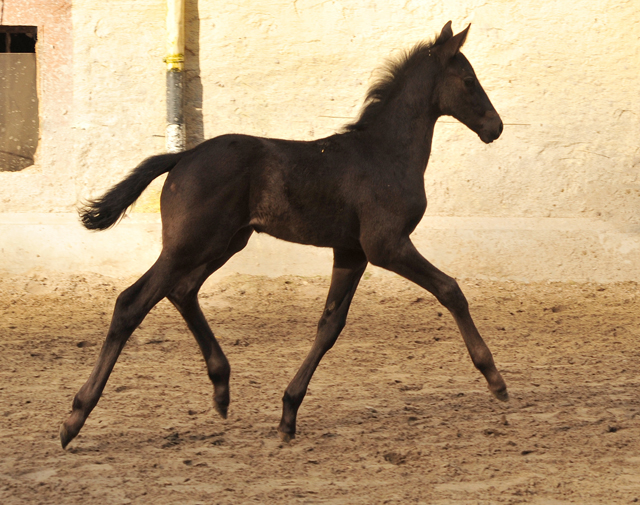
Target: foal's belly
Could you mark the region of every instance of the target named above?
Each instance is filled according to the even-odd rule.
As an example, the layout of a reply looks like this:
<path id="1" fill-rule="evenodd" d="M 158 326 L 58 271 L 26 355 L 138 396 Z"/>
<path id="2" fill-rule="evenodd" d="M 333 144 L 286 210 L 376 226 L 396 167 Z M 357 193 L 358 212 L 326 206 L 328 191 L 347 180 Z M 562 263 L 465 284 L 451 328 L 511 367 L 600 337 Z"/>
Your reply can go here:
<path id="1" fill-rule="evenodd" d="M 293 209 L 288 209 L 284 212 L 274 213 L 257 212 L 252 215 L 250 224 L 257 232 L 268 234 L 276 238 L 290 242 L 321 247 L 360 249 L 359 234 L 359 226 L 353 214 L 336 209 L 332 209 L 327 212 L 299 212 Z"/>

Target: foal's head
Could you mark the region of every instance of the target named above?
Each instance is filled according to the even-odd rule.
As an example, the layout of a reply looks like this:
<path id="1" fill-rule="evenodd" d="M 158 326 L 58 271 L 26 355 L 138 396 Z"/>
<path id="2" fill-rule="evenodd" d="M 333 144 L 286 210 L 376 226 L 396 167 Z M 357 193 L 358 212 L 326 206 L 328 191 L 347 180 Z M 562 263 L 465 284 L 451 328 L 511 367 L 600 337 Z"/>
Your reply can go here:
<path id="1" fill-rule="evenodd" d="M 444 27 L 430 51 L 440 66 L 434 94 L 435 105 L 441 114 L 452 116 L 464 124 L 478 135 L 483 142 L 489 143 L 498 138 L 503 131 L 503 124 L 500 118 L 479 82 L 469 62 L 460 50 L 465 41 L 470 26 L 454 37 L 450 21 Z"/>

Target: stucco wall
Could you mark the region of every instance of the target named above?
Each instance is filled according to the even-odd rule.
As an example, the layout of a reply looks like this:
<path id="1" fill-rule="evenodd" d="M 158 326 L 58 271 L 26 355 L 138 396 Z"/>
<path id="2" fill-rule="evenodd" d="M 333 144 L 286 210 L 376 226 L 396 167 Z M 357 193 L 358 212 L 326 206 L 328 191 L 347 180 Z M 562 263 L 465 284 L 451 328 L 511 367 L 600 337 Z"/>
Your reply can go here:
<path id="1" fill-rule="evenodd" d="M 464 51 L 506 125 L 501 139 L 488 146 L 452 118 L 443 118 L 437 126 L 426 180 L 429 208 L 413 239 L 433 263 L 459 277 L 481 276 L 527 280 L 636 280 L 640 272 L 640 94 L 640 10 L 636 1 L 521 2 L 466 0 L 429 5 L 420 1 L 342 1 L 280 0 L 225 2 L 187 0 L 187 132 L 190 145 L 227 131 L 286 138 L 309 139 L 329 135 L 356 116 L 374 70 L 387 58 L 434 34 L 451 18 L 455 32 L 473 23 Z M 145 193 L 125 232 L 109 231 L 99 236 L 82 230 L 71 213 L 77 198 L 97 195 L 147 156 L 164 150 L 164 3 L 160 0 L 111 0 L 104 2 L 74 0 L 71 12 L 73 31 L 60 80 L 71 82 L 72 97 L 60 98 L 58 112 L 43 122 L 42 154 L 36 166 L 19 174 L 1 174 L 0 225 L 4 268 L 14 272 L 38 268 L 103 271 L 112 275 L 143 272 L 160 249 L 157 215 L 143 216 L 140 211 L 156 211 L 160 180 Z M 248 251 L 230 263 L 225 272 L 318 274 L 330 271 L 330 253 L 259 238 L 253 238 Z M 49 261 L 36 243 L 25 246 L 22 226 L 28 221 L 41 228 L 41 236 L 64 241 L 76 259 L 69 263 Z M 123 252 L 115 259 L 101 245 L 106 239 L 119 244 Z M 6 0 L 5 24 L 16 18 L 15 0 Z M 63 147 L 45 157 L 46 148 L 57 138 Z M 127 249 L 138 247 L 143 253 L 125 259 Z M 39 62 L 50 48 L 38 42 Z M 41 83 L 53 71 L 42 64 Z M 53 219 L 42 214 L 61 213 Z"/>

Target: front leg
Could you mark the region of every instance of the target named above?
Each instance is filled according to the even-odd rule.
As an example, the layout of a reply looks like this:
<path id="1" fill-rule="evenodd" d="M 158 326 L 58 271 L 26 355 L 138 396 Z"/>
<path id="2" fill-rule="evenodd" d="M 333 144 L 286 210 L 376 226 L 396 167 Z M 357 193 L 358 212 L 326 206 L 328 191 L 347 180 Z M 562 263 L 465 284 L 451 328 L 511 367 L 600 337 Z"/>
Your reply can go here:
<path id="1" fill-rule="evenodd" d="M 365 250 L 371 263 L 395 272 L 419 285 L 433 294 L 443 306 L 449 310 L 456 322 L 475 367 L 482 373 L 487 381 L 489 389 L 496 398 L 502 401 L 508 401 L 507 385 L 496 367 L 491 352 L 479 333 L 470 314 L 467 301 L 456 281 L 439 270 L 425 259 L 417 250 L 408 237 L 398 241 L 386 241 L 382 244 L 377 244 Z"/>
<path id="2" fill-rule="evenodd" d="M 318 324 L 317 335 L 310 351 L 297 373 L 286 389 L 283 399 L 283 412 L 278 431 L 283 441 L 288 441 L 295 437 L 297 412 L 303 400 L 312 376 L 325 353 L 333 346 L 345 324 L 349 308 L 360 279 L 365 270 L 367 263 L 367 259 L 362 251 L 347 251 L 334 249 L 334 261 L 331 284 L 323 314 Z"/>

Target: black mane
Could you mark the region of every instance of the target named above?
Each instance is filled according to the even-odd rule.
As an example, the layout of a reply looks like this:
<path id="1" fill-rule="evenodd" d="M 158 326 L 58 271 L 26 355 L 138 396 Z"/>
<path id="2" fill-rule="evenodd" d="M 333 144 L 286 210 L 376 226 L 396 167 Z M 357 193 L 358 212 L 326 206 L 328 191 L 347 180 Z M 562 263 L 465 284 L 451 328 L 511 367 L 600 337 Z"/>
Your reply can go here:
<path id="1" fill-rule="evenodd" d="M 435 41 L 424 41 L 420 42 L 410 50 L 404 51 L 398 59 L 390 60 L 378 71 L 379 75 L 377 79 L 368 91 L 358 119 L 353 123 L 344 126 L 344 131 L 360 131 L 365 129 L 375 118 L 384 107 L 390 97 L 403 87 L 403 83 L 407 80 L 408 71 L 421 61 L 425 56 L 429 55 L 431 50 L 442 43 L 439 39 Z"/>

